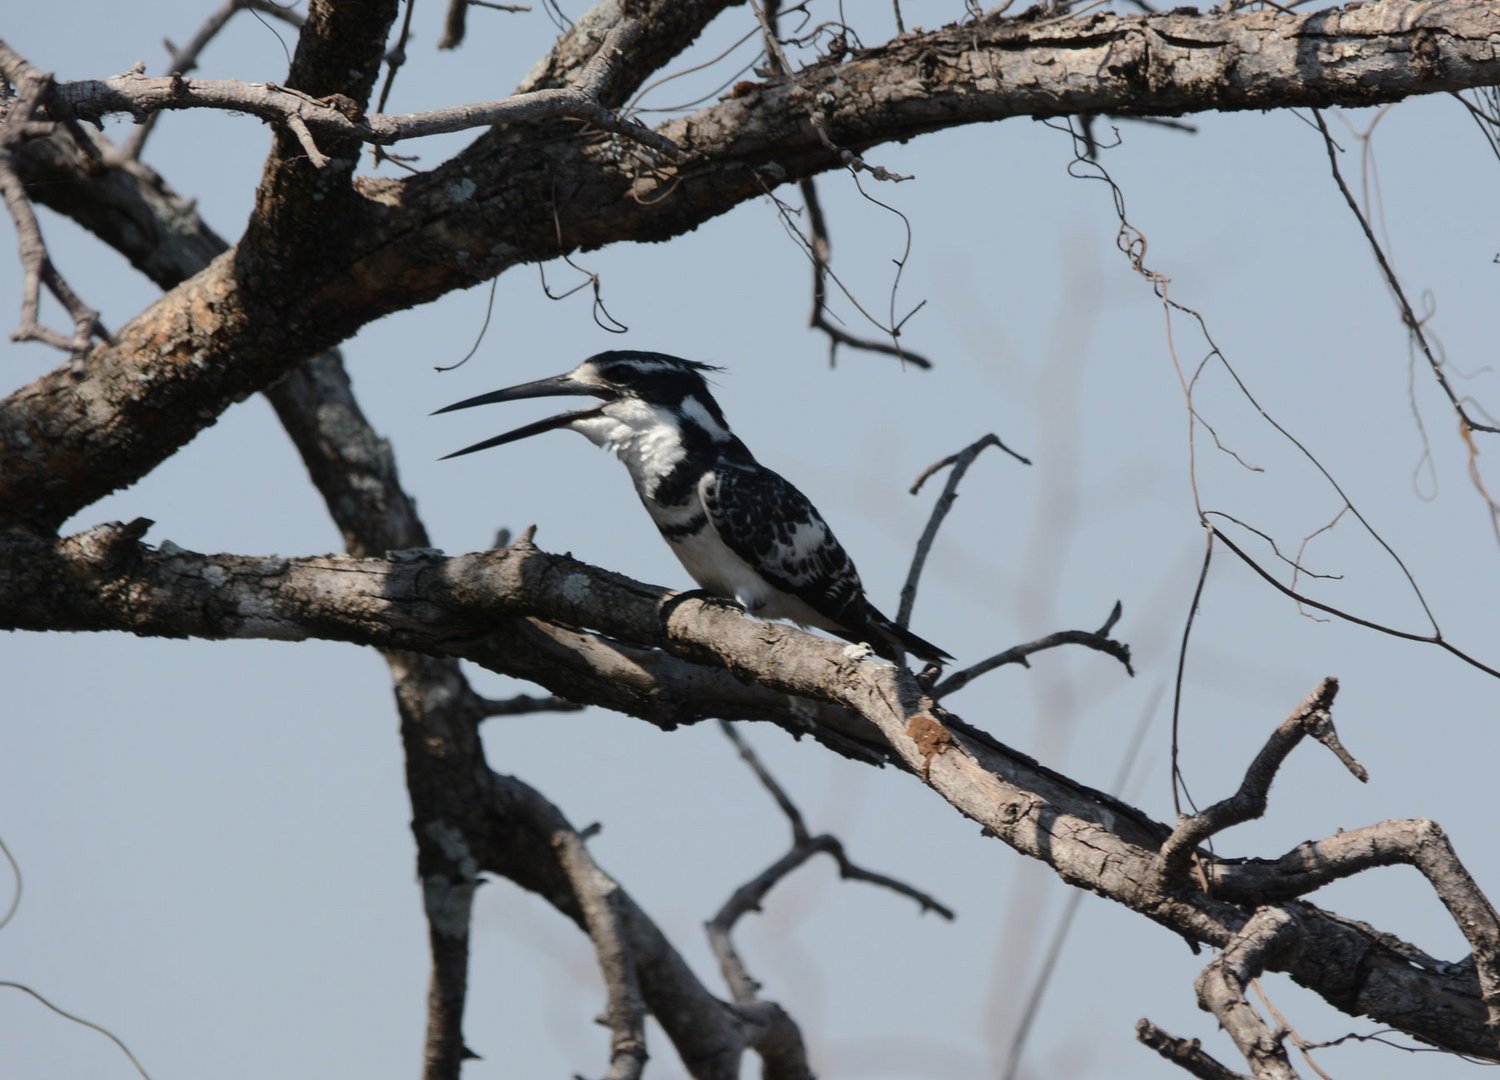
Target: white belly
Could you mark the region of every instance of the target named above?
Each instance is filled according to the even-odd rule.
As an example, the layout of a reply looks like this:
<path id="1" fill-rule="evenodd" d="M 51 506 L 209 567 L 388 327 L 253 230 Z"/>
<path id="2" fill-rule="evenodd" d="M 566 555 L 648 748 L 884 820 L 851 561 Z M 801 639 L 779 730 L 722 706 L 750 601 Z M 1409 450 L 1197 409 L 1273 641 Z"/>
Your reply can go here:
<path id="1" fill-rule="evenodd" d="M 693 535 L 670 541 L 669 545 L 691 577 L 707 592 L 734 600 L 751 613 L 770 619 L 787 619 L 802 625 L 838 632 L 841 628 L 815 611 L 803 601 L 771 585 L 754 569 L 725 545 L 708 523 Z"/>

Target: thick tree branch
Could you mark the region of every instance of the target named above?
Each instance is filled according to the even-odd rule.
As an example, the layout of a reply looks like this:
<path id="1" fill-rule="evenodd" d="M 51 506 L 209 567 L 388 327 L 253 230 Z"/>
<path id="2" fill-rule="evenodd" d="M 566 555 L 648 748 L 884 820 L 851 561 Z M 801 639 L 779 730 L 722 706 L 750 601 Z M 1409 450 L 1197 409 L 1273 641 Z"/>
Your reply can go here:
<path id="1" fill-rule="evenodd" d="M 890 665 L 852 660 L 841 645 L 692 600 L 666 605 L 671 594 L 528 547 L 447 559 L 430 552 L 410 552 L 385 560 L 213 557 L 142 547 L 136 530 L 115 525 L 56 542 L 12 533 L 0 545 L 0 626 L 129 630 L 139 633 L 327 638 L 452 655 L 479 654 L 480 635 L 506 635 L 525 614 L 596 629 L 614 637 L 723 667 L 772 691 L 842 706 L 877 727 L 892 751 L 943 798 L 1014 849 L 1051 865 L 1063 880 L 1113 899 L 1190 939 L 1222 948 L 1249 916 L 1239 905 L 1203 893 L 1162 893 L 1156 886 L 1157 849 L 1170 830 L 1127 806 L 1044 769 L 935 708 L 908 674 Z M 1349 1013 L 1363 1013 L 1459 1052 L 1500 1059 L 1473 971 L 1415 968 L 1390 939 L 1308 906 L 1302 913 L 1304 945 L 1280 960 L 1281 968 Z M 567 671 L 553 671 L 542 683 L 565 681 L 578 692 Z"/>
<path id="2" fill-rule="evenodd" d="M 0 405 L 0 518 L 53 524 L 148 471 L 234 402 L 379 317 L 486 279 L 518 263 L 625 240 L 659 240 L 682 233 L 778 184 L 835 166 L 806 120 L 804 97 L 830 94 L 829 127 L 842 144 L 858 149 L 944 127 L 1014 116 L 1103 111 L 1142 113 L 1334 103 L 1361 104 L 1500 81 L 1500 60 L 1486 42 L 1500 27 L 1500 15 L 1488 4 L 1452 3 L 1421 7 L 1383 1 L 1341 11 L 1099 16 L 1035 26 L 1000 19 L 903 38 L 840 63 L 829 60 L 659 128 L 686 151 L 683 160 L 662 169 L 637 162 L 612 142 L 542 121 L 533 132 L 487 133 L 454 162 L 407 180 L 361 179 L 356 213 L 320 180 L 321 204 L 301 189 L 262 185 L 261 215 L 235 255 L 179 288 L 121 332 L 118 348 L 94 348 L 85 373 L 93 387 L 79 395 L 69 370 L 46 375 Z M 280 219 L 271 211 L 283 201 L 319 207 L 317 220 Z M 314 230 L 322 240 L 315 253 L 286 246 Z M 278 176 L 301 151 L 285 145 L 271 174 Z M 335 91 L 293 84 L 316 98 Z"/>

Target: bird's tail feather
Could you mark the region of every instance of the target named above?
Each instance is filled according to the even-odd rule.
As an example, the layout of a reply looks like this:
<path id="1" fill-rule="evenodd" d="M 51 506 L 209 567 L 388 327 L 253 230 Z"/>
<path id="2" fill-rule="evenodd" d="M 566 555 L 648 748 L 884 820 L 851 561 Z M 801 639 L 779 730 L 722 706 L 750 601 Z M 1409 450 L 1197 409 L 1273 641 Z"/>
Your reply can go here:
<path id="1" fill-rule="evenodd" d="M 885 616 L 867 602 L 857 625 L 851 626 L 845 636 L 852 640 L 866 642 L 881 656 L 894 661 L 904 652 L 923 660 L 942 663 L 954 660 L 951 655 Z"/>

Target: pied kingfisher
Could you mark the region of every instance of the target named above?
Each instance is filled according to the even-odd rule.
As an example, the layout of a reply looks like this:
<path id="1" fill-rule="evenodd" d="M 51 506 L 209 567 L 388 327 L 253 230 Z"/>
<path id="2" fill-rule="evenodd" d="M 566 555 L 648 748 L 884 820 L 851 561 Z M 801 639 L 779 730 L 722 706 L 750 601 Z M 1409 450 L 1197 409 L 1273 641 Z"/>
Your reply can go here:
<path id="1" fill-rule="evenodd" d="M 784 618 L 871 646 L 878 654 L 895 661 L 903 651 L 937 663 L 952 657 L 883 615 L 869 602 L 852 561 L 810 501 L 788 481 L 757 462 L 743 442 L 731 432 L 703 376 L 720 368 L 653 352 L 607 351 L 593 356 L 565 374 L 480 395 L 440 409 L 439 413 L 492 403 L 547 396 L 577 395 L 603 399 L 601 404 L 537 421 L 445 456 L 451 458 L 559 428 L 570 428 L 618 456 L 627 467 L 639 496 L 662 535 L 694 580 L 708 593 L 734 600 L 747 611 L 766 618 Z"/>

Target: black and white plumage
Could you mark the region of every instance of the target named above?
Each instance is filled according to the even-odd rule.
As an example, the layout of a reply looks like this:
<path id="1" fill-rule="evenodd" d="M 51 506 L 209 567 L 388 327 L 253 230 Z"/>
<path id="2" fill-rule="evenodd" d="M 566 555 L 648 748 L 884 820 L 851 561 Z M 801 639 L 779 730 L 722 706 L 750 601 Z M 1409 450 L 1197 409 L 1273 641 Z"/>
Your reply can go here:
<path id="1" fill-rule="evenodd" d="M 492 392 L 450 405 L 438 412 L 533 397 L 571 395 L 601 398 L 601 404 L 535 422 L 446 456 L 455 457 L 566 426 L 621 458 L 648 513 L 690 575 L 706 592 L 733 599 L 750 612 L 766 618 L 784 618 L 869 645 L 882 656 L 896 660 L 903 651 L 933 662 L 952 657 L 889 619 L 869 603 L 853 563 L 812 503 L 794 485 L 759 463 L 729 427 L 703 376 L 718 368 L 652 352 L 613 351 L 597 354 L 563 375 Z"/>

